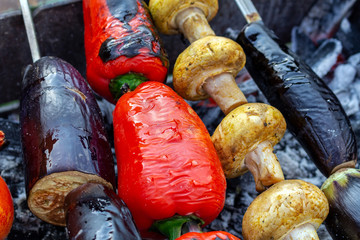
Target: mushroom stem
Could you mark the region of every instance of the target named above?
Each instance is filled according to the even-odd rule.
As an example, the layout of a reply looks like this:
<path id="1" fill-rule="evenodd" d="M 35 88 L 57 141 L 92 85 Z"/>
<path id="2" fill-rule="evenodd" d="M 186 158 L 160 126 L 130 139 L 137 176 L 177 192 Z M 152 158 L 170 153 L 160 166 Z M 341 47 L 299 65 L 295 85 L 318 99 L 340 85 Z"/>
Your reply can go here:
<path id="1" fill-rule="evenodd" d="M 208 36 L 215 36 L 214 32 L 210 26 L 203 12 L 198 8 L 194 7 L 190 7 L 179 13 L 177 15 L 175 20 L 178 27 L 183 34 L 190 42 L 191 43 L 201 38 Z"/>
<path id="2" fill-rule="evenodd" d="M 284 176 L 280 165 L 278 160 L 276 156 L 273 152 L 273 148 L 270 141 L 264 141 L 258 145 L 256 149 L 246 154 L 245 159 L 245 164 L 246 166 L 252 174 L 254 178 L 256 185 L 256 191 L 261 192 L 265 190 L 267 186 L 268 187 L 276 183 L 284 180 Z"/>
<path id="3" fill-rule="evenodd" d="M 315 227 L 311 224 L 309 222 L 298 227 L 293 230 L 287 235 L 285 236 L 284 240 L 319 240 Z"/>
<path id="4" fill-rule="evenodd" d="M 211 96 L 218 105 L 225 115 L 226 115 L 231 111 L 237 107 L 246 103 L 247 103 L 247 99 L 243 93 L 238 87 L 232 74 L 228 73 L 223 73 L 207 79 L 203 85 L 204 90 Z"/>

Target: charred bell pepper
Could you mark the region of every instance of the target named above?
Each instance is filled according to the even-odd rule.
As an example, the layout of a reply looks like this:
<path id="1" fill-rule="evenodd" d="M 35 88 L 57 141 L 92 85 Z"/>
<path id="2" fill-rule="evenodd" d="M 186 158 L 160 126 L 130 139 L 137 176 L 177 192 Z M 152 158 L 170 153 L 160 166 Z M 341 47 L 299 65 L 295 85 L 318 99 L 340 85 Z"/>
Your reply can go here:
<path id="1" fill-rule="evenodd" d="M 357 159 L 357 149 L 355 136 L 350 123 L 339 101 L 335 95 L 321 79 L 300 59 L 294 54 L 283 44 L 279 40 L 276 35 L 262 24 L 257 22 L 253 22 L 244 27 L 237 40 L 242 46 L 247 57 L 246 68 L 268 100 L 270 104 L 279 109 L 286 119 L 288 128 L 300 143 L 321 172 L 327 177 L 341 168 L 348 167 L 354 167 Z"/>
<path id="2" fill-rule="evenodd" d="M 122 87 L 133 89 L 141 83 L 148 80 L 161 82 L 165 81 L 167 75 L 168 63 L 167 56 L 163 48 L 158 34 L 152 22 L 146 3 L 141 0 L 89 0 L 83 2 L 83 7 L 85 38 L 85 51 L 87 66 L 87 80 L 94 91 L 112 103 L 116 103 L 117 99 L 122 95 Z"/>
<path id="3" fill-rule="evenodd" d="M 128 206 L 133 215 L 136 225 L 144 237 L 151 227 L 168 224 L 170 222 L 180 225 L 194 220 L 203 225 L 208 224 L 217 217 L 224 205 L 226 183 L 224 174 L 218 156 L 205 126 L 191 107 L 169 87 L 161 83 L 155 82 L 145 82 L 137 87 L 134 91 L 124 94 L 119 100 L 113 112 L 115 148 L 118 166 L 118 194 Z M 168 228 L 166 231 L 171 232 Z"/>
<path id="4" fill-rule="evenodd" d="M 4 132 L 0 130 L 0 150 L 2 148 L 5 143 L 5 141 L 6 141 Z"/>
<path id="5" fill-rule="evenodd" d="M 229 233 L 222 231 L 215 231 L 211 232 L 201 233 L 194 232 L 190 232 L 183 235 L 179 238 L 176 239 L 179 240 L 240 240 L 240 239 Z"/>
<path id="6" fill-rule="evenodd" d="M 349 168 L 347 169 L 341 169 L 326 180 L 321 188 L 328 199 L 330 208 L 329 214 L 325 221 L 325 225 L 328 231 L 334 240 L 346 239 L 347 240 L 356 240 L 360 239 L 360 204 L 359 200 L 360 190 L 360 169 Z"/>
<path id="7" fill-rule="evenodd" d="M 87 183 L 75 189 L 68 194 L 65 199 L 66 226 L 69 239 L 84 240 L 124 239 L 135 240 L 141 240 L 140 235 L 136 227 L 131 214 L 124 202 L 120 199 L 114 191 L 100 184 L 91 183 Z"/>
<path id="8" fill-rule="evenodd" d="M 100 109 L 90 88 L 77 70 L 68 63 L 55 57 L 43 57 L 27 68 L 23 79 L 20 112 L 21 137 L 24 163 L 25 163 L 25 182 L 28 206 L 32 212 L 42 220 L 56 225 L 65 226 L 64 197 L 73 189 L 87 182 L 95 182 L 103 184 L 112 189 L 115 185 L 115 172 L 112 152 L 106 134 Z"/>

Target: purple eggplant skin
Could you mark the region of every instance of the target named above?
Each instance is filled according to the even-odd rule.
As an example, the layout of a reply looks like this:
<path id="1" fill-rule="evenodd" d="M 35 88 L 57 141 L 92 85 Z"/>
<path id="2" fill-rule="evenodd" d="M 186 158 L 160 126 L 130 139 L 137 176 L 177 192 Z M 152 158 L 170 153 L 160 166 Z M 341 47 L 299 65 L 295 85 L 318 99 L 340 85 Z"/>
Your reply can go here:
<path id="1" fill-rule="evenodd" d="M 357 150 L 355 136 L 348 118 L 344 110 L 336 96 L 320 78 L 300 59 L 283 44 L 279 40 L 274 33 L 260 22 L 253 22 L 245 26 L 242 30 L 236 41 L 241 44 L 247 57 L 246 62 L 246 67 L 252 77 L 271 105 L 277 108 L 283 115 L 286 120 L 289 131 L 294 135 L 321 172 L 327 177 L 339 169 L 345 167 L 355 167 L 357 156 Z"/>
<path id="2" fill-rule="evenodd" d="M 115 174 L 113 157 L 106 133 L 101 113 L 92 91 L 79 72 L 70 64 L 56 57 L 44 57 L 27 67 L 23 77 L 20 118 L 22 147 L 25 166 L 25 182 L 27 195 L 38 180 L 50 174 L 68 171 L 76 171 L 99 176 L 115 187 Z"/>
<path id="3" fill-rule="evenodd" d="M 71 191 L 65 198 L 65 206 L 67 227 L 67 233 L 70 240 L 86 240 L 90 239 L 95 240 L 107 240 L 105 239 L 120 240 L 124 239 L 133 240 L 141 240 L 141 238 L 132 216 L 126 205 L 114 191 L 100 184 L 91 183 L 87 183 Z"/>
<path id="4" fill-rule="evenodd" d="M 326 220 L 325 221 L 325 225 L 328 231 L 334 240 L 360 240 L 360 203 L 359 199 L 360 193 L 360 169 L 349 168 L 347 169 L 342 169 L 335 173 L 326 180 L 321 188 L 329 202 L 330 210 Z"/>

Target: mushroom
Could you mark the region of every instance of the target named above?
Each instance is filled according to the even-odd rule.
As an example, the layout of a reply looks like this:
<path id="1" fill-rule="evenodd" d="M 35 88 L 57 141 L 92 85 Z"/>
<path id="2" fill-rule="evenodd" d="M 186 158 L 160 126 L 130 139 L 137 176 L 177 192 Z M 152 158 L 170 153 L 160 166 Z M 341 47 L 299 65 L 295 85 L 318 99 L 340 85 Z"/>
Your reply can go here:
<path id="1" fill-rule="evenodd" d="M 277 144 L 283 136 L 286 130 L 286 123 L 281 113 L 275 108 L 269 105 L 261 103 L 248 103 L 238 107 L 229 113 L 221 122 L 214 132 L 211 138 L 221 161 L 224 172 L 227 178 L 232 178 L 240 176 L 249 170 L 254 177 L 257 191 L 263 191 L 266 187 L 278 182 L 284 180 L 284 176 L 276 156 L 273 152 L 273 146 Z"/>
<path id="2" fill-rule="evenodd" d="M 329 205 L 327 199 L 324 194 L 319 188 L 312 184 L 301 180 L 285 180 L 274 185 L 264 192 L 255 198 L 248 208 L 244 216 L 242 226 L 242 232 L 245 240 L 266 240 L 270 239 L 279 240 L 312 240 L 319 239 L 315 230 L 320 226 L 327 216 L 329 212 Z"/>
<path id="3" fill-rule="evenodd" d="M 236 107 L 247 102 L 246 98 L 235 82 L 235 78 L 239 71 L 244 67 L 246 59 L 245 55 L 241 46 L 228 38 L 216 36 L 207 36 L 194 42 L 179 55 L 174 66 L 173 79 L 174 89 L 184 98 L 188 100 L 198 100 L 205 99 L 211 96 L 223 111 L 226 114 Z"/>
<path id="4" fill-rule="evenodd" d="M 218 8 L 218 0 L 196 0 L 198 1 L 190 0 L 150 0 L 149 7 L 155 24 L 160 32 L 164 34 L 176 34 L 180 32 L 184 34 L 187 39 L 191 42 L 206 36 L 215 35 L 208 22 L 217 14 Z"/>

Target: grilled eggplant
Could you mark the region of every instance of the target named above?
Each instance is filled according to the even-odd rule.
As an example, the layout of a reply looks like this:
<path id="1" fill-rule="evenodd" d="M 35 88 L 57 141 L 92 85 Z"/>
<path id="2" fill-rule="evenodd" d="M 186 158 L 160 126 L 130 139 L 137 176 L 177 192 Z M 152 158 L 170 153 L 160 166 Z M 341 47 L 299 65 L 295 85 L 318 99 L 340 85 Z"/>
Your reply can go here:
<path id="1" fill-rule="evenodd" d="M 273 32 L 268 29 L 260 22 L 253 22 L 244 27 L 237 40 L 242 45 L 247 57 L 246 68 L 268 100 L 270 104 L 279 109 L 286 119 L 288 128 L 300 143 L 321 172 L 327 177 L 341 168 L 346 167 L 355 167 L 357 156 L 357 150 L 355 136 L 349 121 L 339 101 L 335 95 L 321 79 L 302 61 L 283 44 L 280 41 Z"/>
<path id="2" fill-rule="evenodd" d="M 359 200 L 360 190 L 360 169 L 349 168 L 338 171 L 326 180 L 321 188 L 328 199 L 330 207 L 330 213 L 325 221 L 325 225 L 328 231 L 334 240 L 346 239 L 347 240 L 360 240 L 360 204 Z"/>
<path id="3" fill-rule="evenodd" d="M 56 225 L 65 226 L 64 197 L 73 189 L 87 182 L 98 182 L 111 188 L 115 187 L 115 174 L 113 158 L 100 111 L 94 96 L 90 88 L 77 70 L 68 63 L 60 59 L 52 57 L 43 57 L 27 68 L 23 80 L 20 118 L 23 154 L 25 166 L 25 182 L 28 200 L 28 205 L 31 211 L 42 220 Z"/>

